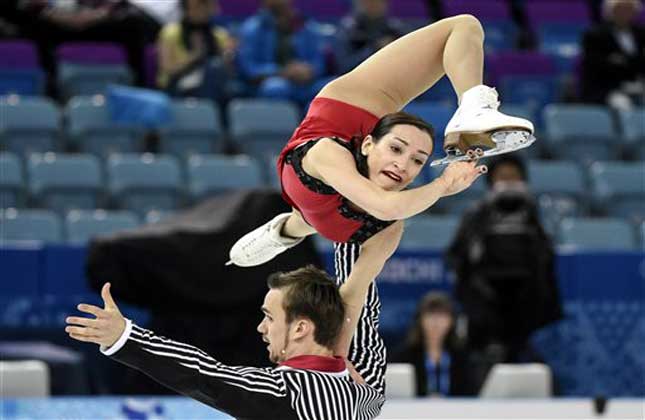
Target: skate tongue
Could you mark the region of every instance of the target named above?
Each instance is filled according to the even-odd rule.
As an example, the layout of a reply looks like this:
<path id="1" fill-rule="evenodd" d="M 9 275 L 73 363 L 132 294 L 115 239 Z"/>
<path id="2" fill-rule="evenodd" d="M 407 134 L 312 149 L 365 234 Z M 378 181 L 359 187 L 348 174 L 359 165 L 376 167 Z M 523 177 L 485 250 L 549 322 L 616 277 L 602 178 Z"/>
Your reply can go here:
<path id="1" fill-rule="evenodd" d="M 480 85 L 472 88 L 465 92 L 462 96 L 460 107 L 473 108 L 485 108 L 497 110 L 500 104 L 497 91 L 493 88 L 484 85 Z"/>

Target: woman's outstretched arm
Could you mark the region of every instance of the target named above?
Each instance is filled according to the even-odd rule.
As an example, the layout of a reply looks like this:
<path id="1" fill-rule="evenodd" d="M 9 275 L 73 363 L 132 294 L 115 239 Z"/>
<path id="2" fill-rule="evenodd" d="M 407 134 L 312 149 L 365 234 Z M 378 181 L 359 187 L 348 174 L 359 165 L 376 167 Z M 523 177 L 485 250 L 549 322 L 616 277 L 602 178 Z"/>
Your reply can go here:
<path id="1" fill-rule="evenodd" d="M 441 176 L 430 183 L 421 187 L 403 191 L 389 191 L 385 190 L 360 174 L 356 168 L 355 159 L 349 151 L 330 139 L 322 139 L 307 154 L 308 161 L 315 173 L 309 173 L 334 188 L 337 192 L 362 209 L 373 216 L 382 220 L 399 220 L 411 217 L 426 210 L 437 202 L 440 198 L 458 193 L 471 185 L 485 170 L 483 166 L 477 166 L 477 161 L 452 163 L 446 168 Z"/>

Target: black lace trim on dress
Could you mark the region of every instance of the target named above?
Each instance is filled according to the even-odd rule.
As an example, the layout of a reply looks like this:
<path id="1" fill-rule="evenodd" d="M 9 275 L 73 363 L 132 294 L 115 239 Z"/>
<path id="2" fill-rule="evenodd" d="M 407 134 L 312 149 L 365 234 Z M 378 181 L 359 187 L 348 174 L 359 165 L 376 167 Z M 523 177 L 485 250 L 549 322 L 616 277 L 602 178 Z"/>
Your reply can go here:
<path id="1" fill-rule="evenodd" d="M 352 208 L 349 201 L 343 196 L 341 202 L 338 208 L 340 214 L 347 219 L 361 221 L 362 225 L 353 233 L 348 242 L 362 243 L 394 222 L 389 221 L 383 221 L 372 216 L 364 212 L 358 211 Z M 337 191 L 332 187 L 306 173 L 302 166 L 302 160 L 306 154 L 321 138 L 309 141 L 303 145 L 292 150 L 285 156 L 285 163 L 291 165 L 302 183 L 310 190 L 316 193 L 327 195 L 337 194 Z M 352 152 L 352 146 L 349 142 L 333 137 L 332 139 Z"/>

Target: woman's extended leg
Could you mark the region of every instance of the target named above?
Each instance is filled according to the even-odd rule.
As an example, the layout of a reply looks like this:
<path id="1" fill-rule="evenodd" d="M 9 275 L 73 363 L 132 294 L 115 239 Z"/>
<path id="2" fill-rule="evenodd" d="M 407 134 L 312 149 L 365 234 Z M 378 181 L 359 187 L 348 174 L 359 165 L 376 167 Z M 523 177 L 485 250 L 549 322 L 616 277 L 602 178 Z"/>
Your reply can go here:
<path id="1" fill-rule="evenodd" d="M 300 212 L 294 208 L 290 216 L 284 223 L 281 230 L 281 235 L 286 237 L 293 238 L 300 238 L 311 235 L 316 233 L 315 229 L 305 221 Z"/>
<path id="2" fill-rule="evenodd" d="M 232 264 L 245 267 L 259 265 L 271 259 L 290 248 L 300 243 L 305 237 L 316 233 L 316 230 L 307 223 L 298 210 L 292 208 L 292 212 L 280 214 L 268 222 L 245 235 L 233 245 L 229 253 L 230 259 L 227 265 Z"/>
<path id="3" fill-rule="evenodd" d="M 331 82 L 322 89 L 318 96 L 339 100 L 367 110 L 380 117 L 386 114 L 399 111 L 409 102 L 431 87 L 438 79 L 447 74 L 459 99 L 459 108 L 446 127 L 444 143 L 444 148 L 449 155 L 441 163 L 467 159 L 467 150 L 477 148 L 485 149 L 484 156 L 505 153 L 527 147 L 534 142 L 532 123 L 527 120 L 506 115 L 498 111 L 499 103 L 496 91 L 482 84 L 483 74 L 483 46 L 484 32 L 478 20 L 470 15 L 460 15 L 442 20 L 413 32 L 393 42 L 377 52 L 349 73 Z"/>
<path id="4" fill-rule="evenodd" d="M 484 31 L 479 21 L 471 15 L 460 15 L 439 21 L 400 38 L 377 52 L 349 73 L 331 82 L 322 89 L 318 96 L 336 99 L 365 109 L 380 117 L 386 114 L 401 110 L 406 104 L 427 90 L 445 74 L 449 77 L 459 99 L 466 90 L 483 83 L 483 49 Z"/>

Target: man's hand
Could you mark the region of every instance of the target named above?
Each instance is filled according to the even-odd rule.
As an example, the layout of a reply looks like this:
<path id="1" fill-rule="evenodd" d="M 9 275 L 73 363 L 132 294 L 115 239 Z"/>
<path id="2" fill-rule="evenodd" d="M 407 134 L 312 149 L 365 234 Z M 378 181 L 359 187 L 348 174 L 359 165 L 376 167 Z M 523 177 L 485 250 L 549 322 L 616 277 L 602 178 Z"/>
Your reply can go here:
<path id="1" fill-rule="evenodd" d="M 65 321 L 69 324 L 65 329 L 71 338 L 81 341 L 95 343 L 105 347 L 111 347 L 119 338 L 122 335 L 126 325 L 126 321 L 120 312 L 110 293 L 110 283 L 105 283 L 101 291 L 101 296 L 104 302 L 104 309 L 92 305 L 84 304 L 78 304 L 78 310 L 95 316 L 95 318 L 75 317 L 68 317 Z"/>
<path id="2" fill-rule="evenodd" d="M 484 153 L 479 149 L 476 151 L 468 151 L 467 154 L 473 160 L 469 161 L 455 162 L 448 165 L 438 180 L 444 184 L 444 196 L 454 195 L 468 188 L 478 177 L 487 172 L 487 167 L 484 165 L 477 166 L 477 159 Z"/>

